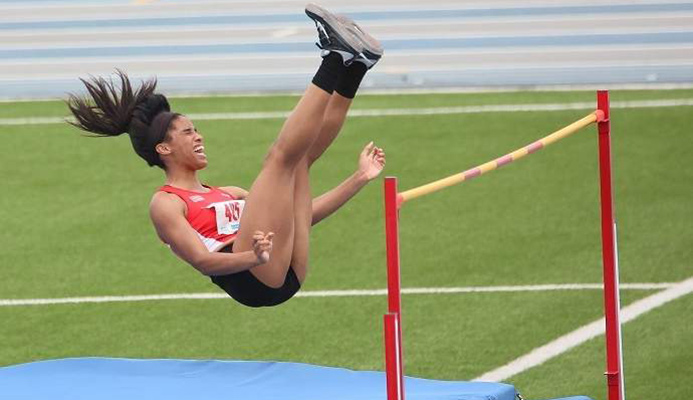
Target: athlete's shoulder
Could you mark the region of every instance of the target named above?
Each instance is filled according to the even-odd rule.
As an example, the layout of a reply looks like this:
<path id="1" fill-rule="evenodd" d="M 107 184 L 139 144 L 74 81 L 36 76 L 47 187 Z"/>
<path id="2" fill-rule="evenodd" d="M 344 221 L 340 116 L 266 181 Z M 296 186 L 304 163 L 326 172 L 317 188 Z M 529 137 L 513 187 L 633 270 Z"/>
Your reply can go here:
<path id="1" fill-rule="evenodd" d="M 168 192 L 161 190 L 157 190 L 152 196 L 149 207 L 151 212 L 158 211 L 181 211 L 185 212 L 185 204 L 183 200 L 177 195 L 173 193 Z"/>
<path id="2" fill-rule="evenodd" d="M 231 195 L 238 199 L 244 199 L 248 196 L 248 191 L 242 188 L 234 186 L 225 186 L 221 187 L 218 187 L 218 189 Z"/>

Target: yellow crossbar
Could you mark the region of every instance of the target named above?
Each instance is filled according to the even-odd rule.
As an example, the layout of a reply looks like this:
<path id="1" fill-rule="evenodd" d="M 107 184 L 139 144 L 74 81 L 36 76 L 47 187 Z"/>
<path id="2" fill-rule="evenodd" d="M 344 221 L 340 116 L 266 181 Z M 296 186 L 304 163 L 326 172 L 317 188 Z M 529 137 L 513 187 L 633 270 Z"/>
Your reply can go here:
<path id="1" fill-rule="evenodd" d="M 497 159 L 490 161 L 468 170 L 421 186 L 400 193 L 399 204 L 432 193 L 484 174 L 523 157 L 575 133 L 581 129 L 594 123 L 603 117 L 600 111 L 596 111 L 573 123 L 529 145 L 507 154 Z"/>

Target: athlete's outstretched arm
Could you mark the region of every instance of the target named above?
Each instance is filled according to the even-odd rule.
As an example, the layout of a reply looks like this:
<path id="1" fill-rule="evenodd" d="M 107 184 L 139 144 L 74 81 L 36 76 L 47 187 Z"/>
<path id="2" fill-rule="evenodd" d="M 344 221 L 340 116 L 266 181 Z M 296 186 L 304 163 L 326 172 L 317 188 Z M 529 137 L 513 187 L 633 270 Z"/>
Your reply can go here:
<path id="1" fill-rule="evenodd" d="M 209 276 L 230 274 L 250 269 L 268 261 L 272 246 L 273 233 L 256 232 L 253 238 L 253 250 L 235 253 L 229 253 L 209 252 L 197 235 L 184 216 L 185 206 L 179 200 L 164 192 L 159 192 L 154 195 L 150 205 L 150 216 L 160 238 L 169 245 L 174 253 L 204 274 Z"/>
<path id="2" fill-rule="evenodd" d="M 361 190 L 367 184 L 378 176 L 385 166 L 385 154 L 383 150 L 377 147 L 371 142 L 364 148 L 359 157 L 359 162 L 357 171 L 335 188 L 314 199 L 312 203 L 312 225 L 316 224 L 336 211 Z"/>

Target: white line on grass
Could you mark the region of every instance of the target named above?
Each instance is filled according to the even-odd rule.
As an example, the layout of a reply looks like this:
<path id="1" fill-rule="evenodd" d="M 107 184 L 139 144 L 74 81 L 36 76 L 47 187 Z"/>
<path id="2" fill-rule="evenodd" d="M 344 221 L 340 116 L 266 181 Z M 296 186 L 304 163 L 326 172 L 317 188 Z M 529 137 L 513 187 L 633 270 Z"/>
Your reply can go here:
<path id="1" fill-rule="evenodd" d="M 595 102 L 575 102 L 573 103 L 522 104 L 489 105 L 423 108 L 370 109 L 353 110 L 349 112 L 349 117 L 372 117 L 397 116 L 465 114 L 497 112 L 525 112 L 548 111 L 583 110 L 595 109 Z M 278 119 L 286 118 L 291 112 L 285 111 L 268 112 L 217 113 L 187 114 L 193 120 L 245 120 Z M 693 106 L 693 99 L 669 99 L 662 100 L 624 101 L 611 103 L 611 109 L 674 107 L 681 106 Z M 0 126 L 19 125 L 40 125 L 65 123 L 66 119 L 59 117 L 29 117 L 25 118 L 0 118 Z"/>
<path id="2" fill-rule="evenodd" d="M 69 297 L 65 298 L 23 299 L 0 299 L 0 306 L 52 305 L 61 304 L 100 303 L 149 301 L 168 300 L 194 300 L 229 299 L 228 295 L 221 293 L 190 293 L 185 294 L 136 295 L 128 296 Z M 414 288 L 402 288 L 402 294 L 448 294 L 471 293 L 506 292 L 529 292 L 575 290 L 602 290 L 602 284 L 548 284 L 544 285 L 492 286 L 466 287 Z M 374 290 L 338 290 L 316 291 L 304 291 L 297 293 L 296 297 L 348 297 L 371 296 L 383 296 L 387 294 L 387 289 L 376 289 Z M 632 283 L 630 284 L 621 284 L 621 289 L 628 290 L 656 290 L 670 288 L 675 283 Z"/>
<path id="3" fill-rule="evenodd" d="M 474 381 L 486 381 L 497 382 L 506 380 L 524 371 L 541 364 L 595 337 L 605 333 L 605 320 L 602 318 L 598 320 L 581 327 L 542 346 L 537 348 L 505 365 L 477 377 Z M 624 324 L 635 319 L 640 316 L 673 300 L 693 292 L 693 278 L 689 278 L 662 291 L 637 301 L 623 308 L 620 313 L 620 322 Z"/>
<path id="4" fill-rule="evenodd" d="M 604 85 L 586 84 L 566 84 L 564 85 L 538 85 L 529 87 L 516 85 L 504 86 L 445 87 L 435 88 L 366 88 L 359 89 L 359 96 L 401 95 L 416 94 L 459 94 L 537 92 L 584 91 L 593 91 L 605 89 Z M 300 91 L 272 92 L 251 91 L 235 93 L 209 93 L 187 92 L 177 92 L 167 96 L 169 98 L 246 98 L 250 97 L 255 98 L 286 96 L 300 96 L 304 93 Z M 629 91 L 638 90 L 643 91 L 693 89 L 693 83 L 654 83 L 635 83 L 613 84 L 608 85 L 609 90 Z M 0 103 L 21 103 L 61 101 L 59 97 L 14 98 L 10 97 L 0 97 Z"/>

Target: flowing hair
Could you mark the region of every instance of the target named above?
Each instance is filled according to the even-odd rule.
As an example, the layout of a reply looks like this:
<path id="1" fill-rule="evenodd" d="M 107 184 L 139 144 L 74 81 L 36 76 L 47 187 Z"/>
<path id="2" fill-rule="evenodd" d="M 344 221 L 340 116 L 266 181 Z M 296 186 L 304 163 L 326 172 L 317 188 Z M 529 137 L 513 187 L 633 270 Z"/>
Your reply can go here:
<path id="1" fill-rule="evenodd" d="M 70 93 L 67 104 L 76 121 L 68 123 L 97 137 L 113 137 L 125 133 L 129 134 L 135 152 L 151 166 L 155 165 L 165 169 L 165 166 L 155 149 L 156 145 L 164 141 L 170 124 L 179 114 L 170 112 L 170 106 L 165 96 L 154 93 L 157 83 L 156 79 L 152 79 L 142 82 L 141 86 L 134 91 L 126 73 L 117 69 L 117 75 L 120 81 L 118 85 L 111 79 L 107 80 L 101 77 L 92 77 L 88 79 L 80 78 L 88 93 L 84 98 Z"/>

